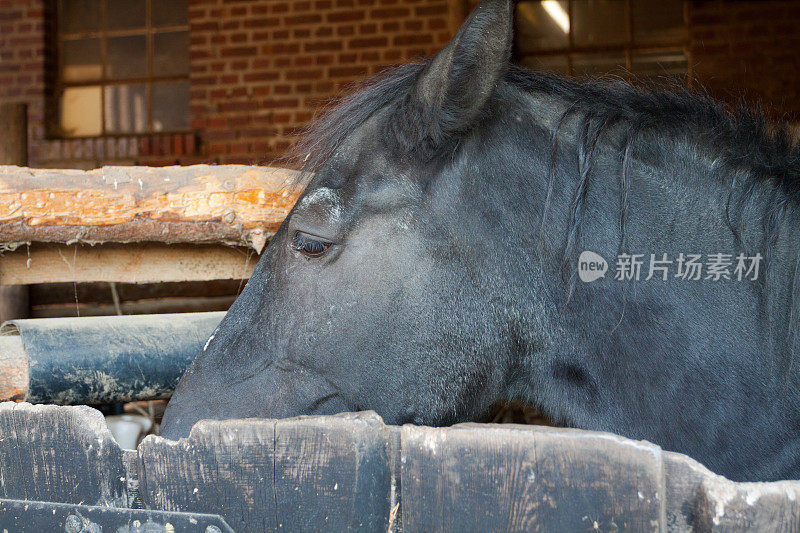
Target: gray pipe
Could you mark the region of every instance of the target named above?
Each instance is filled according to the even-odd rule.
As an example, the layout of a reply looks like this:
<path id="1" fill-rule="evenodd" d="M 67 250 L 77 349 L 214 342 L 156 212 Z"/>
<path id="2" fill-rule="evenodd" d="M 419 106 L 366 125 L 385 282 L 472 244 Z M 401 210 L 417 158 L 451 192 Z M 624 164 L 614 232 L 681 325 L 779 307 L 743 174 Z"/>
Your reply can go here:
<path id="1" fill-rule="evenodd" d="M 101 404 L 166 398 L 170 396 L 186 368 L 200 351 L 226 313 L 198 313 L 14 320 L 3 324 L 0 330 L 0 363 L 4 367 L 0 372 L 0 390 L 13 390 L 18 385 L 24 392 L 24 400 L 33 403 L 75 404 Z M 16 368 L 9 362 L 14 357 L 23 357 Z"/>

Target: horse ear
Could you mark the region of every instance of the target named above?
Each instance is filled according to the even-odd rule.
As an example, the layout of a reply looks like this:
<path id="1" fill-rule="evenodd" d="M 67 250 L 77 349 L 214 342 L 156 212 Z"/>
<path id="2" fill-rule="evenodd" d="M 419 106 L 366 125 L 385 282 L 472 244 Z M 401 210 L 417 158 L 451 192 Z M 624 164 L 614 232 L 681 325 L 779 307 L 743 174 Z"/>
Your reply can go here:
<path id="1" fill-rule="evenodd" d="M 476 120 L 509 64 L 513 39 L 513 0 L 483 0 L 468 17 L 454 37 L 426 66 L 419 75 L 405 103 L 403 111 L 412 115 L 403 117 L 415 139 L 406 139 L 408 143 L 423 142 L 431 148 L 438 146 L 456 132 L 465 130 Z"/>

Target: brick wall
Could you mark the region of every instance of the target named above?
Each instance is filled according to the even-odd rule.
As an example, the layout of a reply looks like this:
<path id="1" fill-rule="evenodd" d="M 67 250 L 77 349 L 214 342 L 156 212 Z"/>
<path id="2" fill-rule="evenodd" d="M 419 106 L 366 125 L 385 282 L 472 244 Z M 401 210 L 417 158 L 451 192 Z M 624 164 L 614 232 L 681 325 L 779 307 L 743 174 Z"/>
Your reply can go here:
<path id="1" fill-rule="evenodd" d="M 44 67 L 45 57 L 44 35 L 45 13 L 43 0 L 0 0 L 0 102 L 29 102 L 29 156 L 33 161 L 39 157 L 34 144 L 44 136 L 44 105 L 45 71 Z"/>
<path id="2" fill-rule="evenodd" d="M 159 135 L 67 140 L 48 139 L 44 121 L 47 95 L 46 66 L 53 62 L 45 45 L 46 21 L 53 19 L 46 0 L 0 0 L 0 101 L 26 101 L 29 105 L 29 153 L 31 166 L 89 168 L 104 164 L 190 164 L 200 162 L 241 163 L 253 164 L 268 161 L 284 153 L 292 141 L 292 134 L 310 119 L 320 106 L 353 82 L 390 66 L 434 53 L 450 38 L 448 0 L 190 0 L 192 134 L 163 136 Z"/>
<path id="3" fill-rule="evenodd" d="M 191 6 L 191 71 L 193 127 L 201 134 L 203 155 L 223 162 L 238 163 L 252 162 L 254 157 L 268 159 L 282 155 L 290 145 L 294 133 L 311 119 L 320 106 L 353 81 L 378 72 L 390 65 L 401 63 L 434 53 L 449 39 L 447 0 L 281 0 L 261 1 L 197 0 Z"/>
<path id="4" fill-rule="evenodd" d="M 436 52 L 451 35 L 454 13 L 461 13 L 476 0 L 190 0 L 192 133 L 175 136 L 154 136 L 69 140 L 47 139 L 44 123 L 48 65 L 52 63 L 45 45 L 46 23 L 53 19 L 48 0 L 0 0 L 0 101 L 28 101 L 30 120 L 29 142 L 31 166 L 92 167 L 102 164 L 189 164 L 198 162 L 265 163 L 279 156 L 289 147 L 294 134 L 327 101 L 350 83 L 392 65 Z M 774 115 L 800 118 L 800 2 L 789 0 L 692 0 L 688 5 L 690 33 L 690 67 L 695 78 L 717 96 L 732 101 L 744 92 L 751 99 L 763 101 Z"/>
<path id="5" fill-rule="evenodd" d="M 783 117 L 800 122 L 800 2 L 793 0 L 769 1 L 751 1 L 696 0 L 689 5 L 690 57 L 693 76 L 716 97 L 735 103 L 743 94 L 751 101 L 761 102 L 776 117 Z"/>

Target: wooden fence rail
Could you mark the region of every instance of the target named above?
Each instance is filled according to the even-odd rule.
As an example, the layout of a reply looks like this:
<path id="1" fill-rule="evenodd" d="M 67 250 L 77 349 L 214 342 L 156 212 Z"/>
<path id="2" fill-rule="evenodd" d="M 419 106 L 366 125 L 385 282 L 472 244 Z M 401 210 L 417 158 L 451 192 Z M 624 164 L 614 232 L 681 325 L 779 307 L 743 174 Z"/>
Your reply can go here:
<path id="1" fill-rule="evenodd" d="M 298 175 L 294 171 L 267 167 L 197 165 L 185 167 L 106 167 L 92 171 L 31 169 L 13 166 L 0 166 L 0 253 L 0 284 L 17 285 L 36 283 L 79 281 L 118 281 L 123 282 L 180 281 L 248 278 L 258 254 L 289 212 L 300 192 L 293 185 Z M 256 252 L 248 256 L 247 249 Z"/>
<path id="2" fill-rule="evenodd" d="M 633 441 L 609 434 L 534 426 L 464 424 L 442 429 L 414 426 L 388 427 L 373 413 L 277 420 L 205 421 L 196 424 L 189 438 L 175 442 L 149 435 L 136 450 L 122 450 L 112 438 L 99 412 L 86 407 L 63 407 L 0 403 L 0 527 L 22 523 L 19 514 L 42 512 L 42 502 L 58 503 L 51 512 L 87 518 L 97 511 L 79 506 L 98 506 L 118 513 L 147 510 L 150 524 L 169 518 L 160 513 L 217 514 L 234 531 L 550 531 L 738 531 L 797 530 L 800 513 L 800 482 L 734 483 L 713 474 L 688 457 L 663 451 L 650 443 Z M 190 520 L 209 520 L 208 516 L 188 515 Z"/>

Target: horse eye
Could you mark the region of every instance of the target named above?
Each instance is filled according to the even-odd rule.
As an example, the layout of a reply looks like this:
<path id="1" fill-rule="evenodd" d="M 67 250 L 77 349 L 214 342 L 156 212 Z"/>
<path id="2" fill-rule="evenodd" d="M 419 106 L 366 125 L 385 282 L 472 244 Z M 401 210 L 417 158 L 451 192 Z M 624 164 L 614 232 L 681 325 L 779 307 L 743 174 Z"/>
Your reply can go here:
<path id="1" fill-rule="evenodd" d="M 309 257 L 318 257 L 324 254 L 331 245 L 332 243 L 324 241 L 318 239 L 298 232 L 293 236 L 291 247 Z"/>

